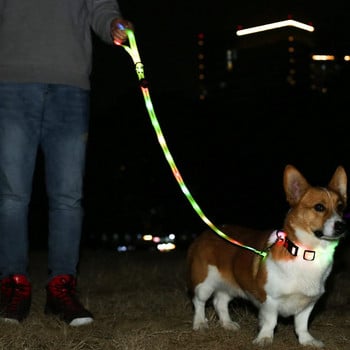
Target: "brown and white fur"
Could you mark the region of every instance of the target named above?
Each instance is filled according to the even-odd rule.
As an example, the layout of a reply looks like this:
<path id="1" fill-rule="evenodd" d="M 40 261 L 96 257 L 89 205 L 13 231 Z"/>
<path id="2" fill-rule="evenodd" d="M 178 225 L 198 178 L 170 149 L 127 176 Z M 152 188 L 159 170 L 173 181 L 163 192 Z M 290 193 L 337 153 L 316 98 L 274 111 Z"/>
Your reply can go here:
<path id="1" fill-rule="evenodd" d="M 309 333 L 308 326 L 309 317 L 316 303 L 325 291 L 325 282 L 332 269 L 334 252 L 339 240 L 346 232 L 346 224 L 342 218 L 347 199 L 347 175 L 342 165 L 337 168 L 326 188 L 311 186 L 300 172 L 293 165 L 286 165 L 283 182 L 286 198 L 290 206 L 281 231 L 262 231 L 228 225 L 222 226 L 220 230 L 242 244 L 268 253 L 266 258 L 247 249 L 235 245 L 220 237 L 211 230 L 206 231 L 196 238 L 189 248 L 188 253 L 189 291 L 192 295 L 194 309 L 193 330 L 208 328 L 205 312 L 205 305 L 209 298 L 213 297 L 213 304 L 221 324 L 225 329 L 238 330 L 240 326 L 230 318 L 228 304 L 234 297 L 249 299 L 259 310 L 259 332 L 253 343 L 262 346 L 272 343 L 278 315 L 285 317 L 294 316 L 294 326 L 300 344 L 318 347 L 323 347 L 322 341 L 316 339 Z"/>

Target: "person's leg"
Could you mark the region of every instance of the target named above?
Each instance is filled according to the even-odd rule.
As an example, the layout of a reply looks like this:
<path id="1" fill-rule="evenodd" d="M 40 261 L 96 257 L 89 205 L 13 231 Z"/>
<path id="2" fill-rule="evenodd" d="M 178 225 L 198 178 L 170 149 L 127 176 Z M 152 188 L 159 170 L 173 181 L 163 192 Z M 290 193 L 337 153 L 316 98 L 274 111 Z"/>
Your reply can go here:
<path id="1" fill-rule="evenodd" d="M 49 270 L 49 280 L 46 287 L 47 293 L 47 299 L 44 313 L 59 315 L 64 321 L 73 326 L 84 325 L 93 322 L 93 316 L 79 301 L 76 294 L 76 279 L 79 256 L 83 214 L 82 202 L 83 192 L 83 178 L 85 167 L 85 158 L 89 121 L 89 92 L 78 88 L 59 85 L 51 85 L 46 98 L 45 111 L 43 124 L 41 145 L 43 150 L 45 162 L 46 184 L 49 206 L 48 266 Z"/>
<path id="2" fill-rule="evenodd" d="M 9 322 L 17 323 L 26 318 L 30 310 L 31 298 L 31 285 L 27 276 L 28 254 L 28 240 L 27 225 L 28 207 L 32 190 L 32 181 L 40 135 L 40 128 L 44 90 L 45 86 L 38 84 L 20 84 L 0 83 L 0 319 Z"/>
<path id="3" fill-rule="evenodd" d="M 42 107 L 43 86 L 30 84 L 8 84 L 0 83 L 0 90 L 0 277 L 5 277 L 11 274 L 27 274 L 28 252 L 28 242 L 27 225 L 28 207 L 32 190 L 32 181 L 40 134 L 40 127 Z"/>
<path id="4" fill-rule="evenodd" d="M 50 278 L 60 274 L 69 274 L 75 276 L 78 262 L 83 216 L 82 202 L 83 190 L 83 178 L 85 167 L 85 156 L 88 133 L 89 115 L 89 92 L 78 88 L 59 85 L 50 85 L 46 98 L 44 119 L 43 121 L 41 146 L 44 154 L 45 163 L 46 185 L 48 197 L 49 209 L 48 265 Z"/>

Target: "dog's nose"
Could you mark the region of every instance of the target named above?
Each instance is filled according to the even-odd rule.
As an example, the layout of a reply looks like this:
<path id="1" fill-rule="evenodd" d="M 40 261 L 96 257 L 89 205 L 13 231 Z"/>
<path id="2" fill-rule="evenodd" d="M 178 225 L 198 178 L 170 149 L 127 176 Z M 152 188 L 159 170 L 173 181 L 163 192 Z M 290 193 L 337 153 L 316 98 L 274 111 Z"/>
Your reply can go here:
<path id="1" fill-rule="evenodd" d="M 336 223 L 335 221 L 334 227 L 334 231 L 336 235 L 341 235 L 346 233 L 347 231 L 347 226 L 346 222 L 342 221 L 337 221 Z"/>

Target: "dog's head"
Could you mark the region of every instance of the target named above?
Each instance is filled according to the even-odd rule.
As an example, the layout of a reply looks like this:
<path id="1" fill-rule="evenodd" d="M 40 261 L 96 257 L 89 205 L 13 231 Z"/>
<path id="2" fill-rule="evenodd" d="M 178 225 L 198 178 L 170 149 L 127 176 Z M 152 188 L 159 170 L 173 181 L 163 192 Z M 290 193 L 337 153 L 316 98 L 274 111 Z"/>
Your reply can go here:
<path id="1" fill-rule="evenodd" d="M 312 246 L 318 245 L 321 241 L 337 241 L 346 234 L 347 226 L 343 216 L 347 201 L 347 176 L 343 167 L 339 166 L 334 173 L 327 187 L 317 187 L 311 186 L 301 173 L 293 165 L 287 165 L 284 172 L 284 188 L 287 200 L 290 206 L 290 210 L 287 215 L 284 225 L 294 233 L 297 240 L 308 244 Z"/>

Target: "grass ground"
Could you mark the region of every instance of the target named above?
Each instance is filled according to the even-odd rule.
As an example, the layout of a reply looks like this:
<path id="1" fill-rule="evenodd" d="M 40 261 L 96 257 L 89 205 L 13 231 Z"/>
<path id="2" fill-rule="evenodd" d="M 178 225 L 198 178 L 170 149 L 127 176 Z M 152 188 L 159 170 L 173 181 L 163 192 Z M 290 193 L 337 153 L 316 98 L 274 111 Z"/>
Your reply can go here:
<path id="1" fill-rule="evenodd" d="M 46 253 L 41 251 L 32 252 L 30 269 L 33 286 L 33 299 L 31 312 L 28 318 L 20 325 L 1 324 L 0 341 L 0 349 L 23 350 L 69 350 L 111 349 L 132 350 L 158 350 L 229 349 L 248 350 L 256 348 L 252 343 L 257 331 L 257 319 L 255 310 L 247 304 L 237 301 L 232 303 L 231 308 L 232 317 L 241 324 L 241 330 L 237 332 L 226 331 L 220 328 L 212 308 L 208 305 L 207 312 L 211 327 L 205 332 L 196 332 L 192 330 L 192 305 L 187 296 L 185 284 L 185 251 L 178 251 L 170 253 L 142 252 L 119 253 L 109 250 L 88 250 L 82 251 L 78 285 L 82 302 L 94 313 L 95 322 L 90 325 L 74 328 L 66 325 L 55 318 L 44 315 L 46 272 Z M 310 330 L 314 336 L 324 341 L 326 349 L 335 350 L 349 349 L 350 339 L 350 273 L 341 262 L 330 280 L 327 296 L 318 306 L 313 315 Z M 288 319 L 280 322 L 276 330 L 274 343 L 267 348 L 290 350 L 300 348 L 294 334 L 292 321 Z"/>

